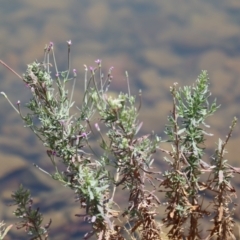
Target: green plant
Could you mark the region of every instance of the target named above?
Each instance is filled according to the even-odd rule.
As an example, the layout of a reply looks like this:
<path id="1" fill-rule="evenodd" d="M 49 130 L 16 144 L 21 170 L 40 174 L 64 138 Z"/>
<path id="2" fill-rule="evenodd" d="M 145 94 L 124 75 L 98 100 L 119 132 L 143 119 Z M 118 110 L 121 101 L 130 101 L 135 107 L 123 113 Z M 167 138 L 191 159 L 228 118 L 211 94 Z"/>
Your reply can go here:
<path id="1" fill-rule="evenodd" d="M 47 229 L 50 227 L 51 223 L 51 219 L 49 222 L 46 226 L 41 226 L 43 219 L 42 214 L 40 213 L 38 207 L 36 210 L 32 208 L 33 203 L 33 199 L 31 198 L 30 193 L 29 191 L 24 189 L 22 185 L 20 185 L 19 189 L 14 193 L 12 194 L 12 198 L 14 202 L 14 205 L 17 205 L 17 209 L 13 212 L 16 217 L 20 219 L 20 221 L 18 224 L 17 229 L 25 228 L 25 231 L 30 235 L 32 240 L 34 239 L 38 239 L 42 240 L 48 238 Z"/>
<path id="2" fill-rule="evenodd" d="M 209 231 L 208 239 L 215 237 L 219 239 L 233 239 L 233 211 L 229 211 L 229 205 L 236 192 L 230 183 L 234 173 L 239 173 L 239 169 L 230 166 L 224 158 L 225 149 L 237 120 L 235 118 L 225 141 L 219 141 L 215 154 L 209 163 L 202 160 L 205 150 L 205 135 L 212 136 L 204 130 L 209 127 L 205 122 L 208 116 L 212 115 L 217 109 L 216 101 L 209 103 L 210 94 L 208 87 L 209 81 L 206 71 L 202 72 L 193 86 L 177 88 L 176 84 L 170 89 L 173 99 L 173 108 L 165 132 L 169 139 L 165 141 L 153 133 L 148 135 L 138 136 L 143 122 L 138 121 L 138 113 L 141 107 L 141 92 L 139 96 L 139 104 L 131 94 L 128 83 L 128 94 L 121 93 L 116 97 L 112 97 L 108 91 L 112 78 L 112 67 L 104 80 L 102 72 L 101 60 L 96 60 L 97 68 L 85 66 L 84 93 L 82 101 L 78 111 L 72 114 L 72 108 L 75 104 L 73 96 L 77 75 L 77 71 L 70 72 L 70 55 L 71 41 L 68 41 L 68 71 L 59 72 L 53 50 L 53 42 L 46 46 L 43 64 L 35 61 L 29 65 L 25 74 L 21 77 L 1 61 L 7 67 L 25 82 L 32 94 L 32 98 L 26 105 L 29 110 L 27 115 L 23 117 L 20 101 L 14 106 L 3 91 L 2 93 L 21 117 L 27 127 L 31 129 L 47 149 L 47 154 L 55 169 L 54 173 L 49 173 L 34 164 L 38 168 L 50 177 L 74 191 L 81 207 L 85 209 L 85 215 L 75 214 L 79 217 L 83 217 L 92 225 L 92 231 L 87 233 L 83 238 L 87 239 L 94 235 L 99 239 L 163 239 L 161 225 L 169 228 L 167 234 L 170 239 L 198 239 L 202 237 L 200 231 L 199 220 L 212 215 L 213 224 Z M 48 239 L 48 231 L 51 221 L 45 226 L 41 226 L 43 218 L 38 209 L 33 211 L 30 193 L 21 186 L 12 196 L 17 208 L 14 213 L 17 217 L 21 217 L 20 227 L 25 227 L 28 234 L 32 235 L 32 239 Z M 168 155 L 165 159 L 169 165 L 169 170 L 163 173 L 153 170 L 154 155 L 155 151 L 161 151 Z M 115 193 L 118 188 L 124 189 L 128 199 L 128 207 L 124 209 L 119 208 Z M 164 204 L 159 200 L 158 192 L 165 193 L 166 206 L 165 216 L 161 224 L 156 221 L 158 214 L 158 206 Z M 211 191 L 214 196 L 211 212 L 205 205 L 204 191 Z M 96 153 L 89 141 L 92 136 L 99 136 L 101 153 Z M 167 150 L 160 147 L 162 142 L 168 142 L 172 150 Z M 68 93 L 66 86 L 69 81 L 73 82 L 72 92 Z M 49 59 L 52 53 L 52 57 L 55 74 L 50 71 L 51 63 Z M 201 179 L 204 173 L 210 174 L 207 180 Z M 64 172 L 58 169 L 62 163 L 65 167 Z M 90 75 L 88 79 L 88 70 Z"/>
<path id="3" fill-rule="evenodd" d="M 230 211 L 229 206 L 235 196 L 235 191 L 230 182 L 233 175 L 233 170 L 224 157 L 226 144 L 227 144 L 237 120 L 235 117 L 225 141 L 219 140 L 218 146 L 212 159 L 210 165 L 202 160 L 205 149 L 205 135 L 212 136 L 212 134 L 206 132 L 204 128 L 210 128 L 205 122 L 206 118 L 214 113 L 218 107 L 215 100 L 211 105 L 208 101 L 211 94 L 208 89 L 208 79 L 207 74 L 204 70 L 197 80 L 195 86 L 181 88 L 177 90 L 175 84 L 171 90 L 173 98 L 173 106 L 172 115 L 168 117 L 169 124 L 166 128 L 166 133 L 170 139 L 167 141 L 171 143 L 172 151 L 161 150 L 169 155 L 171 159 L 165 158 L 170 167 L 170 171 L 166 171 L 163 175 L 164 180 L 160 184 L 166 192 L 166 197 L 168 204 L 166 211 L 166 216 L 163 220 L 167 227 L 171 226 L 168 236 L 172 239 L 178 239 L 184 236 L 184 231 L 187 231 L 183 227 L 189 220 L 188 227 L 187 239 L 200 239 L 199 219 L 209 216 L 213 214 L 214 227 L 208 231 L 210 231 L 209 237 L 217 236 L 218 239 L 226 239 L 234 237 L 232 233 L 233 227 L 233 218 L 232 220 L 233 211 Z M 214 193 L 213 210 L 212 212 L 204 206 L 204 196 L 202 193 L 207 190 Z M 206 172 L 210 172 L 208 180 L 202 181 L 201 176 Z"/>

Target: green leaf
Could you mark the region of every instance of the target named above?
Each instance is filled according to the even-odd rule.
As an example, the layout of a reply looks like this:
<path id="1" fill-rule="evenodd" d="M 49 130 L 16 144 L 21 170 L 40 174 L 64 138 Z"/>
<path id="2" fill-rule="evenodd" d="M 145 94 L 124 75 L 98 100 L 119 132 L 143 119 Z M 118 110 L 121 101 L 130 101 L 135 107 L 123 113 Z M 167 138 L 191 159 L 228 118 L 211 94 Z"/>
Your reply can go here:
<path id="1" fill-rule="evenodd" d="M 178 130 L 177 135 L 180 135 L 186 131 L 186 128 L 181 128 L 183 129 Z"/>

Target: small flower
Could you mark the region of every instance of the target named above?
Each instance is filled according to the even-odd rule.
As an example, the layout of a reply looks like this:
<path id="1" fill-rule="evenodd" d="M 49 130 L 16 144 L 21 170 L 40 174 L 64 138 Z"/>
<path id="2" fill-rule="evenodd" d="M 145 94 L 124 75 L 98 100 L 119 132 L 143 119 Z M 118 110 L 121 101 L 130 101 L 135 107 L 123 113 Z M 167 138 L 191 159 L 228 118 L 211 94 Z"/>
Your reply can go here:
<path id="1" fill-rule="evenodd" d="M 100 131 L 100 127 L 99 127 L 98 123 L 95 123 L 95 127 L 97 131 Z"/>
<path id="2" fill-rule="evenodd" d="M 18 100 L 17 103 L 17 105 L 20 105 L 20 100 Z"/>
<path id="3" fill-rule="evenodd" d="M 69 47 L 72 43 L 72 41 L 70 40 L 68 41 L 67 42 L 67 43 Z"/>
<path id="4" fill-rule="evenodd" d="M 50 43 L 47 50 L 50 51 L 53 47 L 53 42 L 50 42 Z"/>
<path id="5" fill-rule="evenodd" d="M 95 68 L 94 68 L 90 66 L 89 69 L 90 70 L 92 75 L 96 74 L 95 73 Z"/>
<path id="6" fill-rule="evenodd" d="M 102 60 L 98 59 L 94 62 L 98 64 L 98 66 L 101 66 L 101 61 Z"/>
<path id="7" fill-rule="evenodd" d="M 76 69 L 73 69 L 73 73 L 75 77 L 77 76 L 77 72 Z"/>
<path id="8" fill-rule="evenodd" d="M 56 73 L 55 76 L 58 77 L 59 77 L 59 73 Z"/>
<path id="9" fill-rule="evenodd" d="M 68 123 L 64 120 L 59 120 L 60 125 L 62 126 L 65 131 L 66 128 L 66 124 Z"/>
<path id="10" fill-rule="evenodd" d="M 56 156 L 56 151 L 54 150 L 48 150 L 46 151 L 48 156 L 50 157 L 51 156 Z"/>
<path id="11" fill-rule="evenodd" d="M 109 70 L 108 74 L 111 75 L 111 73 L 114 68 L 112 65 Z"/>
<path id="12" fill-rule="evenodd" d="M 87 134 L 85 132 L 81 134 L 81 137 L 83 137 L 87 138 Z"/>

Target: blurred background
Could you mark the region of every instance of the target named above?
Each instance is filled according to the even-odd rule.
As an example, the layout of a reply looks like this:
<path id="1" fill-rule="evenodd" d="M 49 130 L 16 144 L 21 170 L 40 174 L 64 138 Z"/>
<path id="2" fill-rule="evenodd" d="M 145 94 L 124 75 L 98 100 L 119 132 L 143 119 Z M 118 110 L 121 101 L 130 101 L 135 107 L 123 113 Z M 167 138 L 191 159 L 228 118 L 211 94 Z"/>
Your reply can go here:
<path id="1" fill-rule="evenodd" d="M 162 136 L 167 117 L 172 106 L 169 88 L 176 81 L 181 86 L 188 84 L 193 84 L 202 70 L 207 70 L 210 78 L 210 90 L 221 106 L 217 113 L 206 122 L 212 126 L 210 130 L 214 135 L 208 142 L 209 154 L 213 152 L 219 137 L 224 139 L 234 116 L 239 117 L 240 85 L 240 1 L 230 0 L 177 0 L 144 0 L 119 0 L 115 1 L 109 0 L 94 1 L 90 0 L 48 0 L 37 1 L 25 0 L 19 1 L 9 0 L 0 2 L 0 58 L 20 74 L 24 73 L 28 64 L 37 59 L 42 62 L 44 46 L 51 41 L 53 42 L 59 69 L 67 70 L 67 41 L 72 39 L 72 67 L 77 69 L 79 82 L 83 81 L 84 69 L 83 65 L 96 66 L 95 59 L 102 59 L 103 69 L 107 72 L 110 67 L 114 66 L 113 75 L 114 79 L 110 88 L 114 91 L 127 91 L 127 84 L 125 78 L 125 70 L 129 73 L 132 94 L 137 95 L 140 88 L 143 93 L 143 103 L 140 118 L 143 122 L 143 134 L 153 130 Z M 54 239 L 78 239 L 88 230 L 88 225 L 73 215 L 81 212 L 78 205 L 74 200 L 74 194 L 49 178 L 32 166 L 33 162 L 46 170 L 51 166 L 46 154 L 46 150 L 29 129 L 23 128 L 23 124 L 16 112 L 12 109 L 3 96 L 0 97 L 0 220 L 4 220 L 8 223 L 17 222 L 12 215 L 13 207 L 7 207 L 10 201 L 11 194 L 22 182 L 26 188 L 31 189 L 35 204 L 45 213 L 45 223 L 52 217 L 53 221 L 50 236 Z M 20 80 L 4 67 L 0 65 L 0 91 L 5 91 L 14 104 L 19 99 L 23 105 L 29 99 L 30 95 L 24 84 Z M 227 147 L 228 153 L 226 157 L 232 165 L 239 167 L 240 144 L 240 129 L 238 124 Z M 16 235 L 15 226 L 8 239 L 27 239 L 21 235 Z M 77 82 L 77 93 L 76 100 L 81 101 L 82 90 Z M 166 167 L 159 154 L 157 164 L 161 170 Z M 238 175 L 234 179 L 235 186 L 240 186 L 240 179 Z M 240 220 L 239 206 L 235 214 L 236 221 Z"/>

